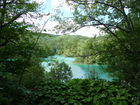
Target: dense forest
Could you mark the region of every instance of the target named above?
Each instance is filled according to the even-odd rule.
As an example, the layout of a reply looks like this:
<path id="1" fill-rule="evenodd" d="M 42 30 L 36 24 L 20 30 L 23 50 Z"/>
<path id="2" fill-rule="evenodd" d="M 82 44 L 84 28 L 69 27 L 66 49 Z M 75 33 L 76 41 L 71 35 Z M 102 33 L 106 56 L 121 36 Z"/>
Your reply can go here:
<path id="1" fill-rule="evenodd" d="M 79 63 L 92 64 L 96 63 L 100 64 L 101 63 L 99 59 L 100 55 L 101 55 L 100 52 L 102 51 L 99 51 L 104 49 L 103 44 L 105 40 L 106 36 L 100 36 L 92 38 L 86 37 L 75 35 L 65 35 L 61 36 L 57 35 L 53 36 L 50 35 L 50 36 L 44 34 L 40 39 L 41 42 L 45 44 L 44 45 L 48 46 L 48 47 L 51 51 L 53 55 L 61 55 L 71 57 L 75 57 L 76 59 L 76 61 L 74 62 Z M 97 52 L 98 50 L 98 54 Z"/>
<path id="2" fill-rule="evenodd" d="M 74 5 L 73 21 L 75 22 L 74 26 L 66 23 L 69 21 L 58 18 L 58 21 L 62 23 L 56 29 L 59 31 L 63 30 L 64 31 L 75 30 L 85 26 L 98 26 L 105 34 L 90 38 L 86 37 L 69 35 L 54 35 L 42 33 L 42 31 L 38 32 L 33 31 L 34 25 L 24 22 L 26 21 L 19 22 L 18 19 L 32 12 L 37 13 L 40 5 L 30 0 L 1 0 L 0 3 L 0 82 L 0 105 L 139 105 L 140 103 L 140 50 L 140 1 L 138 0 L 118 0 L 97 0 L 90 2 L 87 0 L 66 0 L 69 5 Z M 72 79 L 72 75 L 71 68 L 64 62 L 53 61 L 51 64 L 50 72 L 46 71 L 41 65 L 45 58 L 54 55 L 61 55 L 71 57 L 75 57 L 76 61 L 73 63 L 96 64 L 103 64 L 108 66 L 106 70 L 113 76 L 115 76 L 119 79 L 112 81 L 99 80 L 89 78 L 85 79 Z"/>

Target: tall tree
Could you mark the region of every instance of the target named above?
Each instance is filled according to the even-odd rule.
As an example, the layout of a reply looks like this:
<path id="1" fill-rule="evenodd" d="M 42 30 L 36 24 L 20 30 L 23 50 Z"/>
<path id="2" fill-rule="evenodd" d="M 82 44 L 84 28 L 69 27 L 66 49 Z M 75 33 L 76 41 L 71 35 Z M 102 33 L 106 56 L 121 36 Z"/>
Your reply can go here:
<path id="1" fill-rule="evenodd" d="M 25 31 L 22 31 L 23 27 L 25 30 L 26 26 L 20 23 L 18 23 L 15 21 L 23 15 L 29 13 L 27 12 L 32 12 L 36 10 L 37 6 L 37 4 L 33 2 L 30 1 L 32 0 L 0 0 L 0 46 L 4 46 L 8 43 L 11 42 L 15 42 L 13 41 L 19 39 L 19 35 L 20 35 Z"/>
<path id="2" fill-rule="evenodd" d="M 140 14 L 139 9 L 140 11 L 139 4 L 140 4 L 139 0 L 67 0 L 69 4 L 75 3 L 74 4 L 75 11 L 74 13 L 74 17 L 75 23 L 82 27 L 89 26 L 97 26 L 104 30 L 104 32 L 108 33 L 110 38 L 110 36 L 114 36 L 113 37 L 108 39 L 107 38 L 108 42 L 105 42 L 107 46 L 106 50 L 110 56 L 110 57 L 111 58 L 107 59 L 107 64 L 112 66 L 113 67 L 116 63 L 118 68 L 114 69 L 114 73 L 115 71 L 120 75 L 119 78 L 124 81 L 128 84 L 136 87 L 136 83 L 140 83 L 140 82 L 137 75 L 140 73 L 140 66 L 139 68 L 140 62 L 140 37 L 139 33 L 140 23 L 139 25 L 140 19 Z M 109 59 L 113 59 L 115 61 L 113 61 Z M 110 44 L 110 40 L 112 40 L 111 42 Z M 129 69 L 128 67 L 129 64 Z"/>

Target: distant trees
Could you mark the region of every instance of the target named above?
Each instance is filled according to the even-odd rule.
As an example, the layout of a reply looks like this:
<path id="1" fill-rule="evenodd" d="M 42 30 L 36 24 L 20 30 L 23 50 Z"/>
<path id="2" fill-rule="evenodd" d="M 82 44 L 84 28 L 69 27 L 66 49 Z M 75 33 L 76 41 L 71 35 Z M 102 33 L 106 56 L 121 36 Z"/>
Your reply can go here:
<path id="1" fill-rule="evenodd" d="M 54 50 L 54 48 L 56 52 L 53 54 L 57 54 L 60 55 L 76 57 L 76 62 L 88 64 L 99 63 L 101 63 L 99 59 L 100 54 L 103 53 L 104 48 L 103 45 L 105 37 L 106 36 L 102 36 L 95 38 L 96 37 L 92 38 L 91 38 L 80 36 L 73 36 L 69 35 L 65 35 L 63 36 L 54 36 L 46 38 L 47 42 L 47 44 L 44 40 L 43 43 L 46 43 L 46 47 L 48 45 L 50 48 L 50 50 Z"/>
<path id="2" fill-rule="evenodd" d="M 64 35 L 62 36 L 57 36 L 47 37 L 46 35 L 47 44 L 46 41 L 41 40 L 45 43 L 46 43 L 47 47 L 48 45 L 52 51 L 55 50 L 55 54 L 63 55 L 68 56 L 77 56 L 79 52 L 78 45 L 80 48 L 80 44 L 83 40 L 88 39 L 87 37 L 77 36 Z"/>

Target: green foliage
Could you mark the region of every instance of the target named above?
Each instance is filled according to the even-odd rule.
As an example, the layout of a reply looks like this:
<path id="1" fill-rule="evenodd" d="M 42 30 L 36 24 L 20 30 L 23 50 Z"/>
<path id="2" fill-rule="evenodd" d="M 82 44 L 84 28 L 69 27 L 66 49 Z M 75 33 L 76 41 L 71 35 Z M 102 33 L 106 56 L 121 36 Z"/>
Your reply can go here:
<path id="1" fill-rule="evenodd" d="M 72 78 L 72 73 L 71 69 L 66 63 L 62 62 L 59 63 L 58 61 L 53 61 L 55 62 L 51 62 L 50 65 L 50 67 L 51 65 L 50 70 L 47 74 L 47 78 L 58 81 L 65 82 L 66 82 Z"/>
<path id="2" fill-rule="evenodd" d="M 77 56 L 79 51 L 77 50 L 79 49 L 77 49 L 80 44 L 84 39 L 88 39 L 87 37 L 77 36 L 64 35 L 62 36 L 53 36 L 44 38 L 44 40 L 45 38 L 44 43 L 46 43 L 46 45 L 50 47 L 50 48 L 54 53 L 55 54 L 69 56 Z M 46 42 L 47 39 L 47 44 Z"/>
<path id="3" fill-rule="evenodd" d="M 135 90 L 139 90 L 139 69 L 140 67 L 138 53 L 140 51 L 139 36 L 138 31 L 139 33 L 139 24 L 137 23 L 135 27 L 135 33 L 132 37 L 128 37 L 127 34 L 121 31 L 117 31 L 115 32 L 121 41 L 110 35 L 106 35 L 92 38 L 88 38 L 84 37 L 79 38 L 79 36 L 56 36 L 48 38 L 48 44 L 51 48 L 51 50 L 55 50 L 54 54 L 58 54 L 67 56 L 71 56 L 76 57 L 76 63 L 95 64 L 95 63 L 99 64 L 103 64 L 108 65 L 108 68 L 106 69 L 113 77 L 117 77 L 120 82 L 125 85 L 134 89 Z"/>
<path id="4" fill-rule="evenodd" d="M 95 57 L 85 57 L 85 60 L 81 60 L 82 62 L 89 59 L 95 59 L 96 62 L 107 64 L 109 66 L 108 71 L 112 72 L 112 74 L 116 75 L 123 84 L 125 83 L 128 86 L 134 89 L 139 91 L 140 85 L 139 75 L 140 73 L 140 54 L 139 56 L 140 50 L 140 39 L 139 35 L 140 31 L 138 29 L 140 21 L 140 10 L 139 6 L 140 2 L 137 0 L 130 0 L 126 2 L 125 0 L 95 0 L 91 1 L 85 0 L 84 1 L 78 0 L 74 0 L 74 10 L 75 8 L 74 17 L 74 21 L 82 26 L 98 26 L 106 33 L 108 33 L 107 38 L 104 39 L 103 43 L 101 42 L 102 43 L 99 42 L 100 47 L 95 47 L 91 48 L 90 44 L 87 48 L 95 49 L 96 50 L 90 52 L 94 52 L 95 51 L 99 54 Z M 89 61 L 92 62 L 92 60 Z"/>
<path id="5" fill-rule="evenodd" d="M 107 69 L 113 76 L 117 76 L 120 81 L 127 86 L 131 87 L 132 88 L 136 91 L 136 90 L 140 91 L 139 90 L 140 85 L 139 87 L 140 80 L 139 82 L 140 63 L 138 59 L 138 57 L 136 53 L 131 53 L 123 47 L 121 43 L 117 42 L 119 41 L 114 38 L 115 37 L 108 36 L 107 39 L 109 41 L 105 41 L 103 45 L 104 47 L 104 53 L 101 54 L 99 59 L 105 64 L 108 65 L 109 68 Z M 125 46 L 129 49 L 131 49 L 131 51 L 138 52 L 140 51 L 139 47 L 140 43 L 139 38 L 140 40 L 138 32 L 136 32 L 135 36 L 131 37 L 124 36 L 124 33 L 118 31 L 117 33 L 120 37 L 120 39 L 122 39 L 125 44 Z"/>
<path id="6" fill-rule="evenodd" d="M 41 61 L 39 57 L 41 57 L 40 55 L 41 49 L 36 46 L 37 47 L 33 48 L 34 43 L 29 40 L 30 38 L 25 35 L 26 36 L 26 40 L 24 40 L 24 37 L 19 40 L 16 44 L 10 43 L 3 47 L 0 47 L 1 51 L 0 56 L 1 54 L 0 60 L 1 58 L 0 65 L 0 81 L 2 81 L 0 84 L 0 88 L 1 98 L 0 103 L 1 101 L 1 105 L 13 105 L 22 103 L 23 100 L 21 100 L 29 89 L 31 89 L 35 86 L 40 84 L 43 80 L 44 82 L 44 69 L 40 66 Z M 38 79 L 35 81 L 36 77 Z"/>
<path id="7" fill-rule="evenodd" d="M 68 82 L 68 84 L 65 84 L 58 81 L 54 81 L 52 80 L 48 81 L 44 84 L 41 85 L 34 90 L 31 94 L 27 96 L 28 99 L 32 99 L 30 101 L 30 105 L 56 105 L 54 104 L 61 105 L 84 105 L 95 105 L 93 104 L 102 105 L 106 105 L 104 104 L 111 105 L 118 105 L 118 103 L 121 105 L 127 105 L 131 104 L 133 105 L 137 105 L 140 103 L 137 97 L 136 97 L 128 90 L 121 86 L 119 86 L 114 83 L 112 83 L 104 81 L 96 81 L 88 79 L 83 80 L 81 79 L 73 79 Z"/>
<path id="8" fill-rule="evenodd" d="M 20 23 L 16 21 L 20 16 L 29 12 L 31 12 L 36 11 L 38 4 L 34 3 L 33 3 L 29 0 L 30 1 L 23 0 L 17 1 L 13 1 L 3 0 L 5 1 L 1 1 L 0 10 L 0 30 L 1 28 L 0 33 L 1 33 L 0 40 L 0 46 L 4 46 L 9 43 L 14 42 L 19 40 L 21 35 L 23 35 L 26 30 L 25 29 L 29 26 L 23 22 L 21 23 Z"/>
<path id="9" fill-rule="evenodd" d="M 37 4 L 30 1 L 23 0 L 17 1 L 19 0 L 3 0 L 0 4 L 0 82 L 0 105 L 68 105 L 72 105 L 70 104 L 79 105 L 103 105 L 107 104 L 116 105 L 136 105 L 140 104 L 139 99 L 133 92 L 129 90 L 122 86 L 112 82 L 108 82 L 104 81 L 86 79 L 82 80 L 80 79 L 76 79 L 70 80 L 71 74 L 70 67 L 63 62 L 62 63 L 56 62 L 52 66 L 49 73 L 48 72 L 46 77 L 45 72 L 41 65 L 42 60 L 40 58 L 48 56 L 52 54 L 62 54 L 68 56 L 82 56 L 79 61 L 86 63 L 104 63 L 108 65 L 110 71 L 117 75 L 121 83 L 125 83 L 130 87 L 137 90 L 140 88 L 140 82 L 139 78 L 140 70 L 140 59 L 139 54 L 140 50 L 139 19 L 139 6 L 136 6 L 140 3 L 136 0 L 130 1 L 127 3 L 115 0 L 112 1 L 106 0 L 107 1 L 99 0 L 103 3 L 96 2 L 100 4 L 85 5 L 89 2 L 84 2 L 78 6 L 76 3 L 75 14 L 75 21 L 79 24 L 86 25 L 92 22 L 92 25 L 99 24 L 106 26 L 108 26 L 103 29 L 107 32 L 113 33 L 114 38 L 109 35 L 105 37 L 90 38 L 70 36 L 52 36 L 41 34 L 41 39 L 39 39 L 40 44 L 36 43 L 37 33 L 27 31 L 28 25 L 24 23 L 20 23 L 16 21 L 20 16 L 29 12 L 34 12 L 37 8 Z M 116 8 L 101 4 L 108 3 L 111 5 L 116 6 L 120 10 L 116 9 Z M 126 14 L 124 6 L 125 7 L 129 8 L 128 14 Z M 77 0 L 75 1 L 78 3 L 81 1 Z M 103 19 L 107 16 L 107 20 Z M 115 27 L 114 31 L 111 30 Z M 130 4 L 134 2 L 134 5 Z M 54 45 L 52 44 L 57 43 Z"/>
<path id="10" fill-rule="evenodd" d="M 96 63 L 100 63 L 99 58 L 101 52 L 102 54 L 101 48 L 103 51 L 103 47 L 102 45 L 104 41 L 105 37 L 106 36 L 102 36 L 95 38 L 91 38 L 79 36 L 72 36 L 68 35 L 60 36 L 55 36 L 47 37 L 47 36 L 46 34 L 46 38 L 44 38 L 45 36 L 43 38 L 43 35 L 41 40 L 46 39 L 44 40 L 47 40 L 47 44 L 45 41 L 42 43 L 46 43 L 46 46 L 49 46 L 51 51 L 55 54 L 61 55 L 68 56 L 76 57 L 76 61 L 74 62 L 79 63 L 92 64 Z"/>
<path id="11" fill-rule="evenodd" d="M 37 7 L 37 3 L 33 3 L 29 0 L 28 1 L 24 0 L 19 0 L 21 1 L 15 0 L 2 0 L 4 1 L 0 1 L 0 82 L 0 105 L 24 105 L 26 104 L 24 99 L 28 92 L 30 92 L 32 88 L 36 86 L 36 85 L 40 85 L 41 82 L 44 81 L 44 70 L 39 63 L 43 62 L 39 59 L 45 55 L 48 56 L 49 54 L 45 51 L 47 50 L 42 49 L 39 44 L 35 45 L 33 35 L 26 29 L 29 28 L 29 25 L 22 22 L 20 23 L 16 21 L 20 16 L 29 12 L 31 12 L 36 11 Z M 37 78 L 38 76 L 38 80 L 35 81 L 34 79 Z"/>

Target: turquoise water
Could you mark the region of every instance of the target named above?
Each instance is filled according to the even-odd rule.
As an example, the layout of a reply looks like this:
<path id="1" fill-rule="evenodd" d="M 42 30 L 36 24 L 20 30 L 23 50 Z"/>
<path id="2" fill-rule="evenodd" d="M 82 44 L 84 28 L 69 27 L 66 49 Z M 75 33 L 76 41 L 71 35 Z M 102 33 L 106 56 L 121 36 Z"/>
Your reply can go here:
<path id="1" fill-rule="evenodd" d="M 46 71 L 49 71 L 48 61 L 49 63 L 53 58 L 54 60 L 54 58 L 60 62 L 64 62 L 68 64 L 71 68 L 73 74 L 73 78 L 83 78 L 83 79 L 88 77 L 88 75 L 92 76 L 93 73 L 94 75 L 94 76 L 100 79 L 102 79 L 110 81 L 113 79 L 108 75 L 108 73 L 103 71 L 103 69 L 104 69 L 108 66 L 102 65 L 96 65 L 80 64 L 75 64 L 73 63 L 75 59 L 76 58 L 71 57 L 57 56 L 51 56 L 47 58 L 46 57 L 43 63 L 42 61 L 42 66 L 44 67 Z M 92 71 L 92 75 L 91 73 Z"/>

